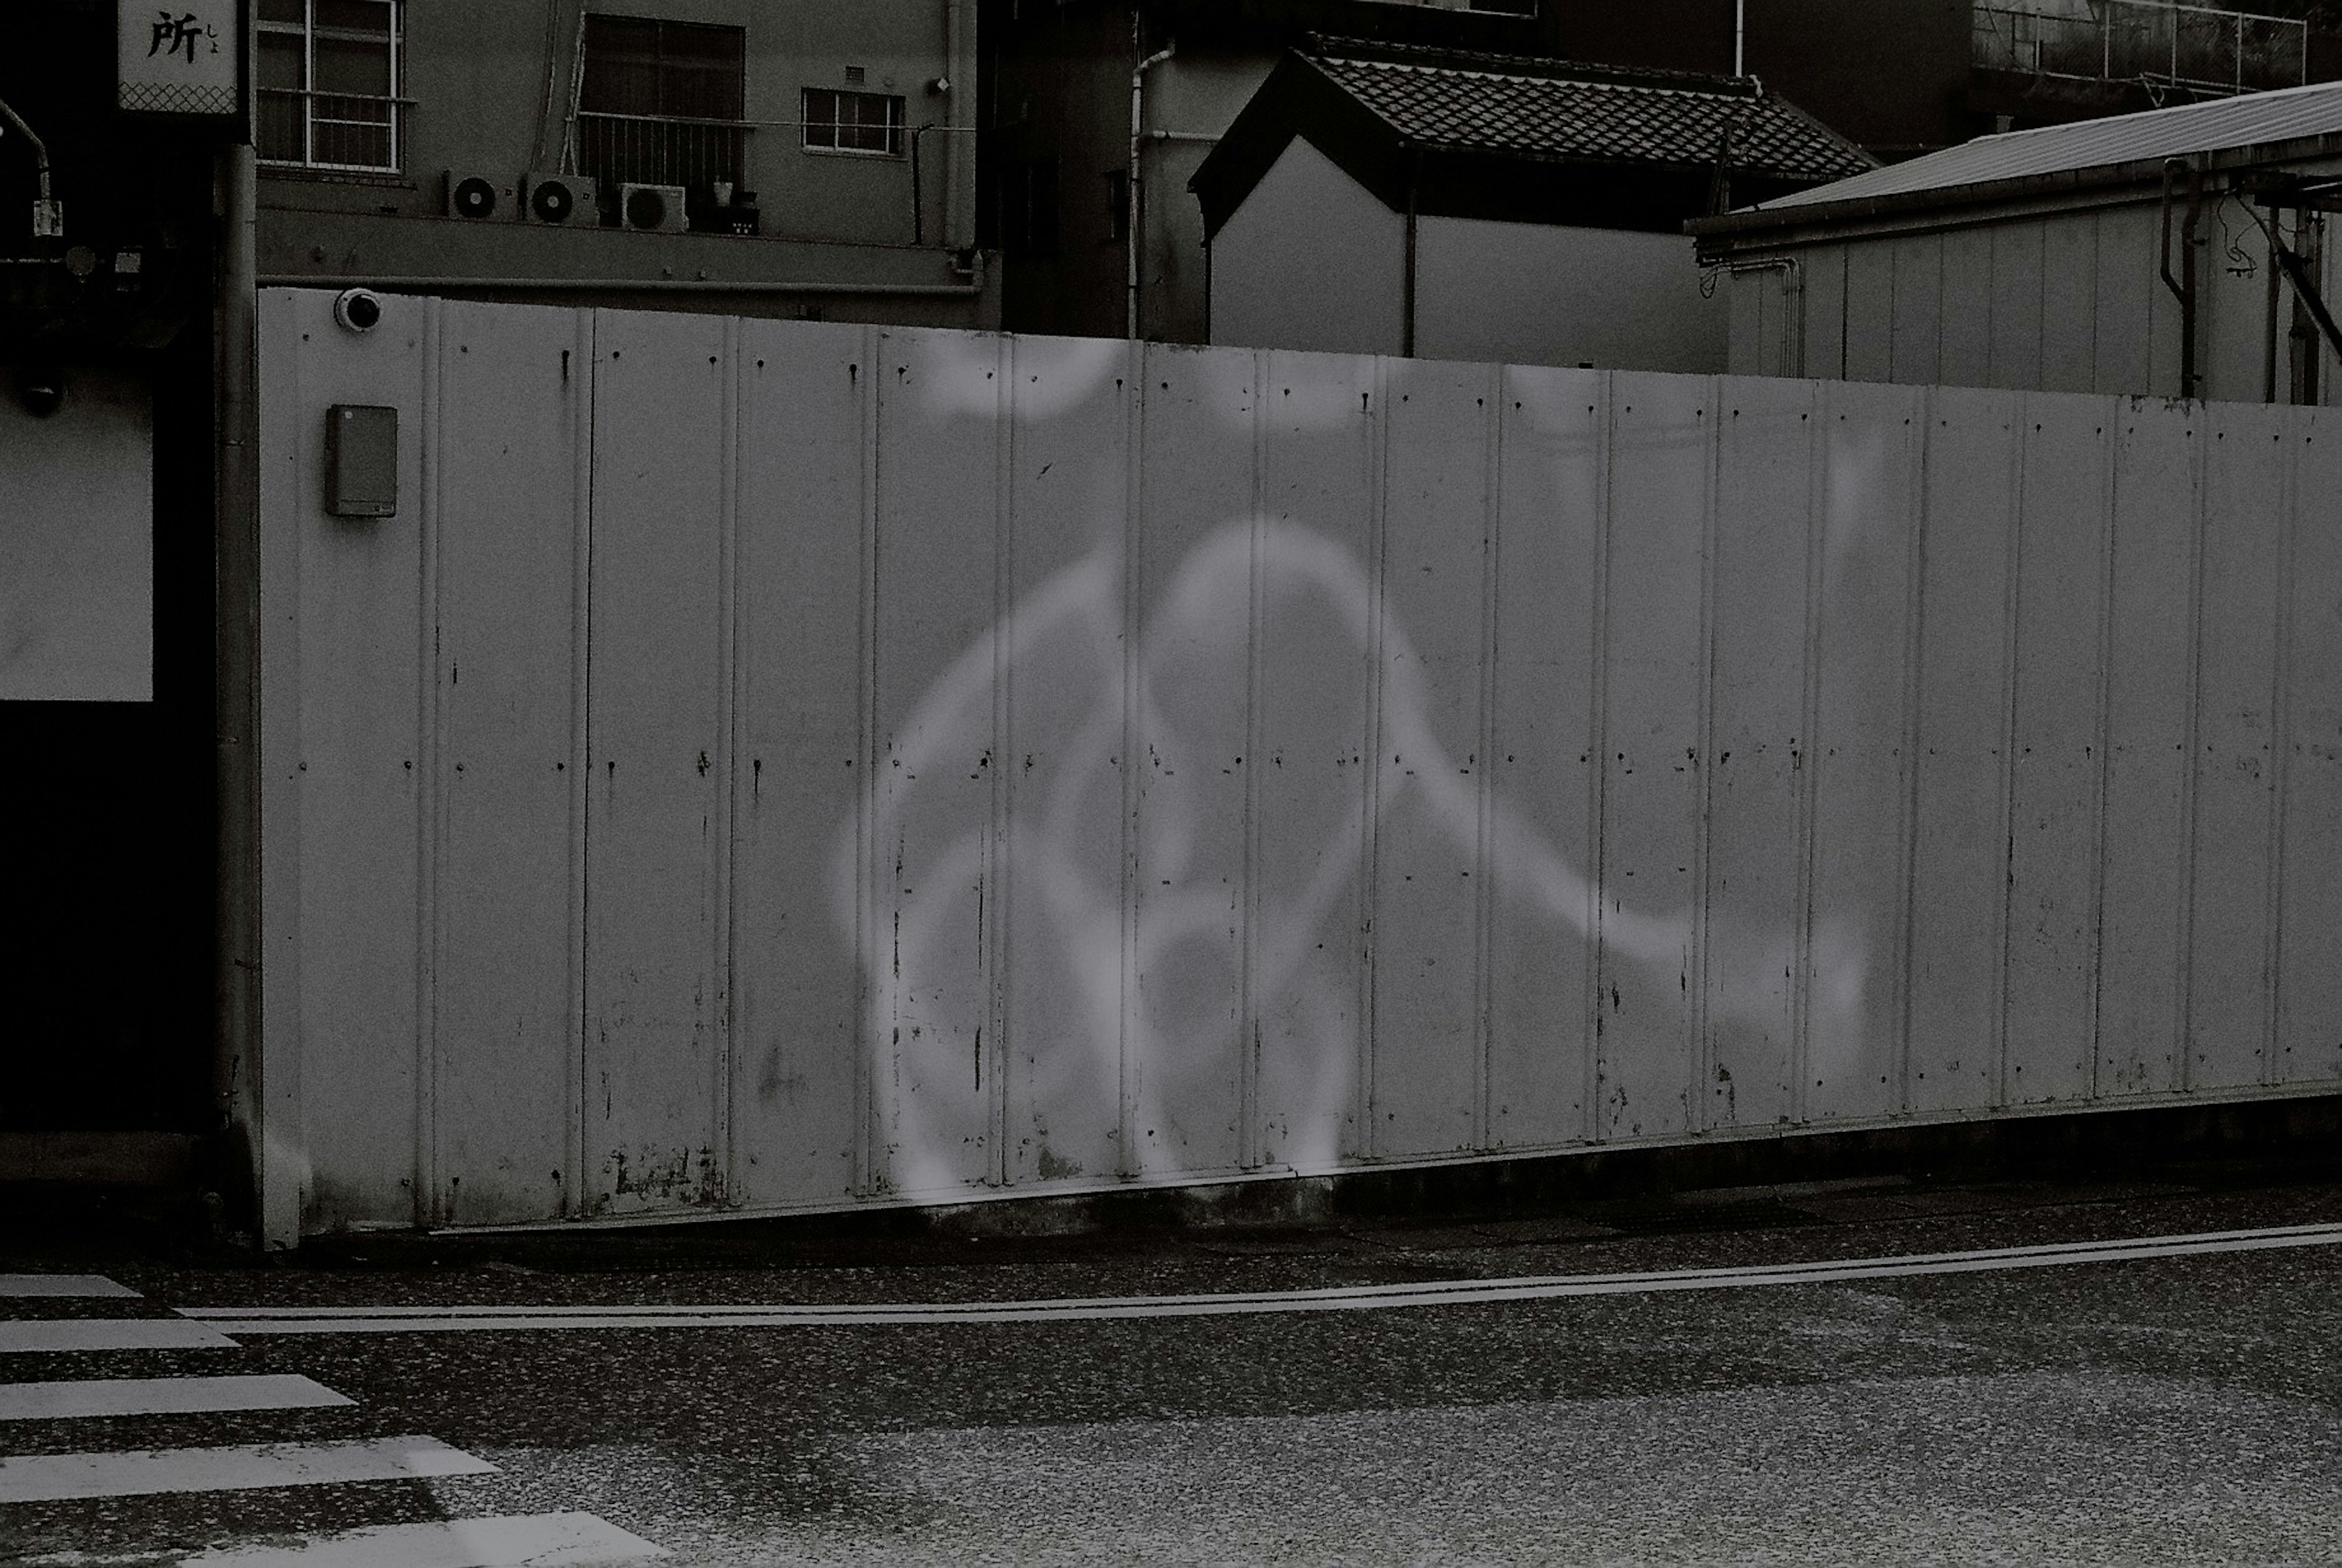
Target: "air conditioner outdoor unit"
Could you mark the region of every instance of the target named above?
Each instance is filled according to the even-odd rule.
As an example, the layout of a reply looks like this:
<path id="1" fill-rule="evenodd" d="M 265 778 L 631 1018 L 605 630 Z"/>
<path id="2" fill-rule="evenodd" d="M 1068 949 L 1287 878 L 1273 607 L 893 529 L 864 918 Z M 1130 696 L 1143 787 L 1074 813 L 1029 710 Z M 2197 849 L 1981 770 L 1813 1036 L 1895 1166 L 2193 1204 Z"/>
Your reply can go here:
<path id="1" fill-rule="evenodd" d="M 591 225 L 598 221 L 598 195 L 596 182 L 588 176 L 532 171 L 525 177 L 523 205 L 525 216 L 529 222 L 556 225 Z"/>
<path id="2" fill-rule="evenodd" d="M 679 186 L 627 183 L 620 185 L 620 210 L 623 225 L 628 229 L 664 232 L 682 232 L 686 228 L 686 189 Z"/>
<path id="3" fill-rule="evenodd" d="M 448 215 L 473 220 L 512 220 L 519 215 L 513 182 L 475 172 L 450 169 L 445 175 L 445 209 Z"/>

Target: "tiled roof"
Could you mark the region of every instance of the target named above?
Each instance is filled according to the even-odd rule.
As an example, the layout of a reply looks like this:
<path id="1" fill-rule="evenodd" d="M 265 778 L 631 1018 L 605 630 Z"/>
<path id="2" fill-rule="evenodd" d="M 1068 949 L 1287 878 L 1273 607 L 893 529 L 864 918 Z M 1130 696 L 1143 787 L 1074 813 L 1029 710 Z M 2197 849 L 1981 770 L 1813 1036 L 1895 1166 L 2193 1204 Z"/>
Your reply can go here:
<path id="1" fill-rule="evenodd" d="M 1982 137 L 1941 151 L 1761 204 L 1760 211 L 1851 200 L 1916 196 L 1927 192 L 2131 164 L 2342 134 L 2342 83 L 2327 83 Z"/>
<path id="2" fill-rule="evenodd" d="M 1693 166 L 1716 164 L 1727 127 L 1732 128 L 1732 167 L 1737 172 L 1812 180 L 1837 179 L 1874 167 L 1867 155 L 1748 79 L 1575 66 L 1567 63 L 1457 55 L 1322 40 L 1305 55 L 1315 67 L 1406 139 L 1422 146 L 1546 158 L 1585 158 Z"/>

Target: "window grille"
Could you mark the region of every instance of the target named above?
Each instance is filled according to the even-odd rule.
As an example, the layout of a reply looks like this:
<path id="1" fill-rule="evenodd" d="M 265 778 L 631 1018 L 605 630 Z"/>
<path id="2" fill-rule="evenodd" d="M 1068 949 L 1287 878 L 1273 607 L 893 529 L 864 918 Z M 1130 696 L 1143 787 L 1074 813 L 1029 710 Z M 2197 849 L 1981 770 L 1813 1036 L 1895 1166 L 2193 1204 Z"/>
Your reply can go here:
<path id="1" fill-rule="evenodd" d="M 743 28 L 588 14 L 585 23 L 585 55 L 576 118 L 577 169 L 610 186 L 629 183 L 700 187 L 741 183 L 745 146 L 745 32 Z"/>
<path id="2" fill-rule="evenodd" d="M 395 171 L 402 167 L 402 22 L 400 0 L 258 0 L 255 19 L 258 49 L 256 157 L 267 164 L 326 169 Z"/>

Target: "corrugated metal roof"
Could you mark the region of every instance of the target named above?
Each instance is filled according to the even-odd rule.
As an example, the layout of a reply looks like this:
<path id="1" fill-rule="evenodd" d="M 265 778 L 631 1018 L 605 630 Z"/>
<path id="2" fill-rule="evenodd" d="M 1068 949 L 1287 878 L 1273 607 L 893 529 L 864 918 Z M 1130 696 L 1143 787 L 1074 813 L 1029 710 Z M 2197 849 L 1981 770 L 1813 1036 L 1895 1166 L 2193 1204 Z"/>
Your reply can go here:
<path id="1" fill-rule="evenodd" d="M 1761 203 L 1747 211 L 1771 211 L 1827 203 L 1915 195 L 1937 190 L 2272 144 L 2342 132 L 2342 83 L 2325 83 L 1977 138 L 1960 145 Z"/>
<path id="2" fill-rule="evenodd" d="M 1509 71 L 1476 60 L 1471 66 L 1386 57 L 1396 50 L 1346 52 L 1331 44 L 1306 56 L 1316 68 L 1406 137 L 1423 145 L 1549 157 L 1584 157 L 1683 165 L 1715 164 L 1727 127 L 1732 127 L 1735 172 L 1804 179 L 1826 179 L 1871 166 L 1867 155 L 1780 99 L 1754 94 L 1746 80 L 1676 75 L 1642 82 L 1591 68 L 1580 76 L 1556 62 L 1539 62 L 1536 72 Z"/>

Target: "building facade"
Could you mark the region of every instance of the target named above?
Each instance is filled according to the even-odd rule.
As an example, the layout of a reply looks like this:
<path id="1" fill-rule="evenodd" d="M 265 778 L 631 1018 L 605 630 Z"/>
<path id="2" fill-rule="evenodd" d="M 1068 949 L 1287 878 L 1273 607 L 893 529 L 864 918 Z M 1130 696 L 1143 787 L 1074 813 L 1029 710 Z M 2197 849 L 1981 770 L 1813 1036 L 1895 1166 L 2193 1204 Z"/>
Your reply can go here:
<path id="1" fill-rule="evenodd" d="M 384 284 L 606 305 L 678 305 L 737 313 L 979 325 L 996 320 L 996 290 L 976 245 L 976 19 L 973 0 L 883 0 L 848 6 L 782 5 L 753 0 L 556 0 L 541 6 L 447 6 L 388 0 L 258 0 L 260 272 L 267 281 Z"/>
<path id="2" fill-rule="evenodd" d="M 2313 404 L 2336 401 L 2332 362 L 2342 342 L 2328 327 L 2337 272 L 2324 205 L 2342 178 L 2342 84 L 2323 84 L 1997 136 L 1696 223 L 1703 252 L 1731 276 L 1732 371 L 1742 374 Z"/>
<path id="3" fill-rule="evenodd" d="M 1883 161 L 1894 162 L 1999 129 L 2040 125 L 2342 75 L 2342 44 L 2294 20 L 2130 0 L 1652 0 L 1629 7 L 1583 0 L 1252 0 L 1235 6 L 1196 0 L 986 0 L 986 115 L 996 148 L 984 220 L 1005 251 L 1004 325 L 1012 330 L 1205 341 L 1204 221 L 1186 184 L 1285 52 L 1311 33 L 1624 66 L 1751 75 Z"/>
<path id="4" fill-rule="evenodd" d="M 1594 367 L 1716 373 L 1726 365 L 1727 305 L 1681 226 L 1729 197 L 1789 191 L 1871 167 L 1867 156 L 1753 80 L 1325 39 L 1286 57 L 1205 163 L 1194 183 L 1206 225 L 1210 338 L 1216 344 Z"/>
<path id="5" fill-rule="evenodd" d="M 0 1024 L 10 1084 L 0 1096 L 0 1180 L 67 1174 L 119 1178 L 217 1126 L 214 1048 L 215 486 L 216 284 L 228 228 L 215 215 L 241 124 L 236 7 L 218 0 L 175 8 L 166 26 L 99 0 L 60 0 L 12 9 L 0 65 L 0 820 L 8 824 L 0 873 L 10 914 L 0 969 L 10 1000 Z"/>

